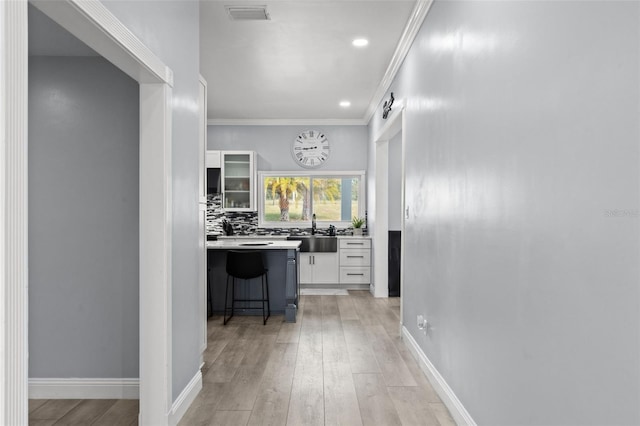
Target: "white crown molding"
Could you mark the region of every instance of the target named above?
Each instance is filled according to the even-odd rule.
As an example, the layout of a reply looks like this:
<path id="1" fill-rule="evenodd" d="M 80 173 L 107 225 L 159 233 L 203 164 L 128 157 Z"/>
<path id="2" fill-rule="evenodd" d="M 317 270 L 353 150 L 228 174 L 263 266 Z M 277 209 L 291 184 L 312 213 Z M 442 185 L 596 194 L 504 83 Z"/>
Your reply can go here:
<path id="1" fill-rule="evenodd" d="M 135 378 L 123 378 L 119 379 L 109 378 L 31 378 L 29 381 L 29 399 L 138 399 L 139 395 L 139 379 Z"/>
<path id="2" fill-rule="evenodd" d="M 60 2 L 53 2 L 49 0 L 33 0 L 31 3 L 102 56 L 117 66 L 124 72 L 140 83 L 166 83 L 173 87 L 173 74 L 171 69 L 167 66 L 98 0 L 67 0 Z"/>
<path id="3" fill-rule="evenodd" d="M 414 8 L 412 12 L 385 73 L 364 115 L 363 120 L 368 124 L 392 83 L 396 76 L 410 49 L 427 15 L 434 0 L 417 0 Z"/>
<path id="4" fill-rule="evenodd" d="M 230 125 L 245 126 L 334 126 L 366 126 L 368 122 L 363 119 L 208 119 L 206 124 L 214 126 Z"/>
<path id="5" fill-rule="evenodd" d="M 187 385 L 176 399 L 172 406 L 169 416 L 169 425 L 177 425 L 193 402 L 202 388 L 202 374 L 199 369 L 196 374 Z"/>
<path id="6" fill-rule="evenodd" d="M 475 422 L 448 384 L 422 350 L 404 325 L 402 328 L 402 338 L 406 343 L 411 353 L 418 363 L 423 372 L 434 389 L 448 409 L 450 413 L 457 425 L 477 426 Z"/>

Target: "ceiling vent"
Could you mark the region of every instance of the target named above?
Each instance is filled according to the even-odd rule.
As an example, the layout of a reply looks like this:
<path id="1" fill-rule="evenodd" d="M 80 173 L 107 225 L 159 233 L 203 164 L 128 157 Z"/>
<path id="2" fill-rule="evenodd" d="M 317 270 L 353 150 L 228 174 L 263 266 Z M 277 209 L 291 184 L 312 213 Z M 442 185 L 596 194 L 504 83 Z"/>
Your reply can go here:
<path id="1" fill-rule="evenodd" d="M 269 15 L 266 10 L 267 6 L 266 5 L 252 6 L 248 6 L 226 5 L 225 8 L 231 20 L 235 20 L 239 21 L 244 20 L 268 20 L 270 19 Z"/>

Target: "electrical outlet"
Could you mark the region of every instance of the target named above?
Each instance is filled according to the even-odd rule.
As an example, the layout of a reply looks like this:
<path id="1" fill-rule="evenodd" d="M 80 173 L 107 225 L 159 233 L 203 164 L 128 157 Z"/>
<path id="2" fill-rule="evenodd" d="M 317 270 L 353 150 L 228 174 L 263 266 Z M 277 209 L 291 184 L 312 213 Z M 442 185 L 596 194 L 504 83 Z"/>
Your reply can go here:
<path id="1" fill-rule="evenodd" d="M 427 335 L 427 332 L 429 327 L 429 323 L 428 322 L 423 315 L 418 315 L 417 318 L 417 325 L 418 329 L 422 330 L 425 335 Z"/>

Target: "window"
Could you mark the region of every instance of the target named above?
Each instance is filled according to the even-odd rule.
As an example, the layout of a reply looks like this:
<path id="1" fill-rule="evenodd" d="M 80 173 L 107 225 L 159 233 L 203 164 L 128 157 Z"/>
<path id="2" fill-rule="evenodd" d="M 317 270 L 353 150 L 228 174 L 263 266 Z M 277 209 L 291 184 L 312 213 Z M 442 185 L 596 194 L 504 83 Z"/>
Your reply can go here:
<path id="1" fill-rule="evenodd" d="M 318 226 L 333 224 L 337 225 L 348 226 L 353 216 L 363 217 L 364 205 L 364 172 L 349 172 L 301 173 L 279 172 L 260 172 L 259 177 L 261 191 L 259 213 L 261 227 L 288 227 L 293 226 L 308 227 L 315 212 Z"/>

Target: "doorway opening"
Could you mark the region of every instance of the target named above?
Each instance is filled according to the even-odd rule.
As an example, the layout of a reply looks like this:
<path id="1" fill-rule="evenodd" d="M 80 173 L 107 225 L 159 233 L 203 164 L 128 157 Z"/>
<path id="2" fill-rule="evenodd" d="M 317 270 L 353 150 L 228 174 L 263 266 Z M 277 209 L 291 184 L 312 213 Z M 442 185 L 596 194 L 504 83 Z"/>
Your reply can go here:
<path id="1" fill-rule="evenodd" d="M 28 6 L 29 33 L 29 156 L 28 160 L 29 228 L 29 399 L 62 399 L 111 397 L 117 399 L 138 399 L 139 329 L 139 219 L 139 84 L 62 28 L 32 5 Z M 46 404 L 31 417 L 36 420 L 51 404 Z"/>
<path id="2" fill-rule="evenodd" d="M 37 1 L 31 2 L 46 15 L 129 76 L 139 84 L 139 197 L 138 214 L 139 236 L 139 305 L 140 313 L 139 344 L 139 372 L 140 424 L 168 424 L 172 409 L 171 380 L 171 208 L 171 98 L 172 72 L 100 3 L 75 0 L 61 2 Z M 5 28 L 0 38 L 0 84 L 1 91 L 0 126 L 3 136 L 8 133 L 6 155 L 0 156 L 1 169 L 5 170 L 6 180 L 0 180 L 0 208 L 4 213 L 1 233 L 3 242 L 0 264 L 13 272 L 8 278 L 3 274 L 0 284 L 6 290 L 0 293 L 0 300 L 3 328 L 1 334 L 3 351 L 0 355 L 0 380 L 3 384 L 0 394 L 0 424 L 28 424 L 27 316 L 28 308 L 28 213 L 27 159 L 28 155 L 27 125 L 28 121 L 27 77 L 28 37 L 28 0 L 0 2 L 0 24 Z"/>
<path id="3" fill-rule="evenodd" d="M 382 127 L 379 135 L 375 138 L 376 160 L 375 195 L 376 217 L 374 226 L 375 270 L 373 293 L 374 297 L 400 296 L 400 317 L 402 323 L 402 294 L 404 245 L 404 218 L 405 204 L 404 189 L 405 183 L 404 158 L 405 146 L 403 129 L 404 125 L 404 106 L 400 106 Z M 390 265 L 393 272 L 394 265 L 398 265 L 398 269 L 389 280 Z M 389 235 L 399 239 L 399 243 L 395 245 Z M 398 256 L 395 263 L 390 261 L 394 256 Z M 394 277 L 398 282 L 393 283 Z"/>

